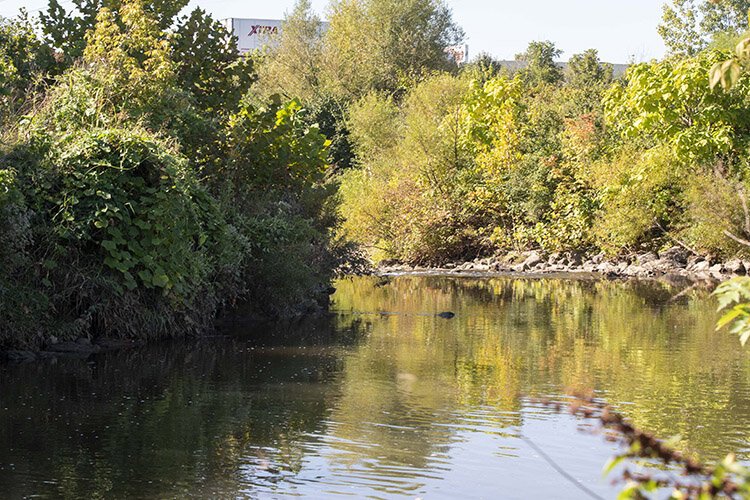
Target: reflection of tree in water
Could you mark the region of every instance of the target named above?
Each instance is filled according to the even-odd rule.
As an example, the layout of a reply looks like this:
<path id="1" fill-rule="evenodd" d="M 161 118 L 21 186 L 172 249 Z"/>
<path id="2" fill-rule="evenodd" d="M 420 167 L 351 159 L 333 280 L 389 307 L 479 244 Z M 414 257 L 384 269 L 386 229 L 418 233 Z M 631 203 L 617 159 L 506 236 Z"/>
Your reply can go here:
<path id="1" fill-rule="evenodd" d="M 715 459 L 731 449 L 747 449 L 748 434 L 744 424 L 750 416 L 750 372 L 746 353 L 738 348 L 734 337 L 713 331 L 713 303 L 700 291 L 678 301 L 669 301 L 679 290 L 661 284 L 541 279 L 449 279 L 437 277 L 402 277 L 378 288 L 370 277 L 339 282 L 332 317 L 320 321 L 233 331 L 232 336 L 191 343 L 173 343 L 99 356 L 92 360 L 0 367 L 0 491 L 13 498 L 33 492 L 63 497 L 130 496 L 233 496 L 293 487 L 315 458 L 336 481 L 393 478 L 392 489 L 380 489 L 383 493 L 413 491 L 431 476 L 440 477 L 453 445 L 477 435 L 515 436 L 523 423 L 524 395 L 556 395 L 571 387 L 594 387 L 633 418 L 636 424 L 665 436 L 681 433 L 684 445 Z M 441 310 L 458 313 L 452 321 L 436 317 Z"/>
<path id="2" fill-rule="evenodd" d="M 29 484 L 15 481 L 6 467 L 13 462 L 15 472 L 27 477 L 58 478 L 58 485 L 37 483 L 31 491 L 66 497 L 128 496 L 153 497 L 179 495 L 181 491 L 230 494 L 239 487 L 250 487 L 255 473 L 268 476 L 278 474 L 270 460 L 283 460 L 282 468 L 299 466 L 301 454 L 298 435 L 320 431 L 336 387 L 327 383 L 341 368 L 335 349 L 322 347 L 282 353 L 244 342 L 218 339 L 196 343 L 168 344 L 96 357 L 94 363 L 72 360 L 5 368 L 0 379 L 0 466 L 0 489 L 11 497 L 29 494 Z M 265 450 L 278 450 L 279 457 L 273 457 Z"/>
<path id="3" fill-rule="evenodd" d="M 670 301 L 681 289 L 656 282 L 542 279 L 413 277 L 396 278 L 384 287 L 362 286 L 362 282 L 341 282 L 334 306 L 338 311 L 355 311 L 351 317 L 367 317 L 372 323 L 370 341 L 356 352 L 357 359 L 347 359 L 342 407 L 360 410 L 373 400 L 381 405 L 397 397 L 393 380 L 401 373 L 415 373 L 422 396 L 408 395 L 412 403 L 436 411 L 452 405 L 494 405 L 500 412 L 519 407 L 518 394 L 562 393 L 566 388 L 591 387 L 601 391 L 614 403 L 634 403 L 623 408 L 640 426 L 664 435 L 681 434 L 684 446 L 712 458 L 722 457 L 731 449 L 747 449 L 748 433 L 740 423 L 750 417 L 749 362 L 730 337 L 714 331 L 714 307 L 705 292 L 694 291 L 684 300 Z M 456 311 L 457 317 L 449 322 L 420 315 L 445 310 Z M 369 387 L 367 396 L 356 390 L 359 380 L 383 380 Z M 382 317 L 362 313 L 385 310 L 392 314 Z"/>

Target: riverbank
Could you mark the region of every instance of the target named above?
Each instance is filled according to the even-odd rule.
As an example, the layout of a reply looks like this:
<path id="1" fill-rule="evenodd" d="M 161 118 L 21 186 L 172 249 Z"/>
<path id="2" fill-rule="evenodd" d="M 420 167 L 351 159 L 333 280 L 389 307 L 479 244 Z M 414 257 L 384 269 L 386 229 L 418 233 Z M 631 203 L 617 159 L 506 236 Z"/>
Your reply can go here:
<path id="1" fill-rule="evenodd" d="M 547 254 L 540 251 L 512 252 L 501 256 L 480 258 L 470 261 L 449 263 L 442 266 L 432 267 L 409 266 L 393 262 L 385 262 L 376 270 L 376 274 L 389 275 L 416 272 L 438 272 L 448 274 L 479 273 L 520 273 L 536 275 L 557 274 L 592 274 L 611 279 L 665 279 L 673 281 L 698 282 L 705 281 L 719 282 L 733 277 L 747 275 L 750 265 L 750 260 L 734 259 L 724 261 L 708 256 L 695 255 L 680 247 L 675 246 L 663 252 L 644 252 L 631 254 L 612 259 L 606 258 L 604 254 L 589 256 L 574 252 L 553 253 Z"/>
<path id="2" fill-rule="evenodd" d="M 322 317 L 328 310 L 330 298 L 336 289 L 329 285 L 321 285 L 311 294 L 307 301 L 299 303 L 297 307 L 288 309 L 284 316 L 272 317 L 261 314 L 252 304 L 246 303 L 236 304 L 232 310 L 216 318 L 212 323 L 211 328 L 199 335 L 181 336 L 150 340 L 84 336 L 71 340 L 62 340 L 53 335 L 46 336 L 39 349 L 0 349 L 0 362 L 24 363 L 62 358 L 87 358 L 92 355 L 107 352 L 138 348 L 151 344 L 181 340 L 189 337 L 201 339 L 215 337 L 217 331 L 230 328 L 235 328 L 239 325 L 257 325 L 270 323 L 292 323 L 304 318 Z"/>

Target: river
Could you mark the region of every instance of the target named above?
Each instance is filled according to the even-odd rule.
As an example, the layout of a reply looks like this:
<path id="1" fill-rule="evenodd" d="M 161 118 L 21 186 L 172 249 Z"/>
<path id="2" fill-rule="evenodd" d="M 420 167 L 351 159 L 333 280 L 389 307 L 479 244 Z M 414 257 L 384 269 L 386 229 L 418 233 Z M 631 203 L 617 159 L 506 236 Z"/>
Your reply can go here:
<path id="1" fill-rule="evenodd" d="M 63 359 L 19 365 L 0 365 L 0 497 L 133 498 L 332 498 L 582 498 L 581 484 L 604 498 L 614 498 L 619 489 L 602 476 L 603 465 L 618 448 L 591 431 L 589 423 L 538 404 L 537 397 L 563 400 L 572 389 L 593 389 L 642 427 L 665 437 L 680 435 L 679 447 L 706 460 L 715 460 L 734 450 L 746 462 L 750 457 L 750 357 L 734 336 L 715 330 L 715 303 L 707 293 L 697 289 L 674 299 L 681 289 L 663 283 L 549 278 L 402 276 L 389 281 L 366 277 L 340 280 L 330 316 L 290 324 L 237 327 L 219 336 L 193 341 L 177 341 L 79 359 Z M 580 484 L 565 479 L 540 455 L 539 449 Z M 446 310 L 456 314 L 451 320 L 436 315 Z"/>

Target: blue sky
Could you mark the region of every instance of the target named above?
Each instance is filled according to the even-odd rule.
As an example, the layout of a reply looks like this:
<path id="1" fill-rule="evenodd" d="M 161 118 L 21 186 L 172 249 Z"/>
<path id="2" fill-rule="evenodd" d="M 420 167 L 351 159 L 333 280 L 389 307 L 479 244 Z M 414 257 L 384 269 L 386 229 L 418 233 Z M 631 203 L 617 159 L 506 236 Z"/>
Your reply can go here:
<path id="1" fill-rule="evenodd" d="M 562 60 L 588 48 L 597 48 L 603 60 L 616 63 L 624 63 L 633 59 L 639 61 L 662 57 L 665 48 L 655 30 L 661 15 L 662 0 L 530 0 L 522 1 L 500 0 L 448 0 L 456 20 L 465 29 L 471 53 L 488 52 L 502 59 L 511 59 L 532 40 L 552 40 L 563 52 Z M 294 0 L 192 0 L 190 6 L 200 6 L 219 18 L 234 17 L 279 18 L 293 7 Z M 46 6 L 46 0 L 0 0 L 0 15 L 13 16 L 22 5 L 31 11 Z M 313 7 L 323 16 L 329 0 L 312 0 Z M 64 6 L 70 1 L 62 1 Z"/>

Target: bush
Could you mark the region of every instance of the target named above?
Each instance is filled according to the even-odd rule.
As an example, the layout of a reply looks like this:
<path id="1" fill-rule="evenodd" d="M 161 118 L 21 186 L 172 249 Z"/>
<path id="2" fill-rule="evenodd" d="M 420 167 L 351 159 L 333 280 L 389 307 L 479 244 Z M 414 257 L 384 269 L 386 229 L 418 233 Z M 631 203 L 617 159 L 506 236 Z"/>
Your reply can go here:
<path id="1" fill-rule="evenodd" d="M 718 172 L 697 173 L 689 178 L 686 193 L 686 219 L 681 235 L 698 250 L 725 258 L 741 254 L 746 256 L 748 248 L 725 236 L 725 230 L 744 239 L 750 238 L 750 233 L 743 209 L 743 203 L 748 204 L 743 194 L 747 188 L 742 182 L 729 180 Z"/>
<path id="2" fill-rule="evenodd" d="M 676 159 L 669 148 L 657 148 L 644 152 L 623 150 L 610 161 L 603 161 L 594 166 L 594 183 L 600 194 L 600 201 L 603 211 L 594 224 L 594 235 L 599 246 L 610 254 L 615 254 L 625 249 L 634 249 L 641 244 L 659 245 L 653 239 L 663 234 L 662 228 L 669 228 L 680 220 L 683 205 L 684 173 L 683 167 Z"/>
<path id="3" fill-rule="evenodd" d="M 239 283 L 227 282 L 226 268 L 241 265 L 242 245 L 221 217 L 216 204 L 196 180 L 185 160 L 144 130 L 94 129 L 54 137 L 38 136 L 27 143 L 17 145 L 9 157 L 19 162 L 22 170 L 20 188 L 30 201 L 33 214 L 32 266 L 36 271 L 50 304 L 49 320 L 59 322 L 58 333 L 63 337 L 74 335 L 101 335 L 145 338 L 201 331 L 209 325 L 220 305 L 239 292 Z"/>

